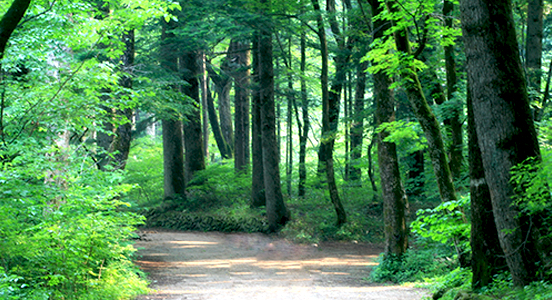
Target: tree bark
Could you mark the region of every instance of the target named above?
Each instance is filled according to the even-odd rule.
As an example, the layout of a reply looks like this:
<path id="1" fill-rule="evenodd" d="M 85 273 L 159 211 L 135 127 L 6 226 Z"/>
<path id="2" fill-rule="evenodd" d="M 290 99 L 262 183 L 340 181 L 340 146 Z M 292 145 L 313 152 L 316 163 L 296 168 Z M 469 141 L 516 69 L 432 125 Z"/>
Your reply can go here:
<path id="1" fill-rule="evenodd" d="M 428 104 L 420 84 L 416 71 L 412 66 L 405 66 L 400 75 L 403 80 L 403 87 L 406 92 L 413 110 L 424 132 L 428 145 L 428 149 L 432 163 L 441 199 L 445 202 L 457 199 L 456 193 L 447 159 L 443 140 L 439 124 L 435 116 L 432 112 Z M 393 33 L 397 50 L 407 57 L 412 57 L 408 34 L 405 29 L 398 29 Z M 394 12 L 399 9 L 394 1 L 387 1 L 386 4 L 389 11 Z"/>
<path id="2" fill-rule="evenodd" d="M 224 139 L 220 127 L 217 114 L 215 109 L 214 102 L 213 98 L 210 91 L 207 86 L 207 108 L 210 125 L 214 137 L 222 159 L 229 159 L 231 156 L 231 152 L 230 148 Z"/>
<path id="3" fill-rule="evenodd" d="M 537 226 L 532 226 L 531 216 L 521 216 L 518 208 L 513 202 L 514 190 L 510 180 L 512 167 L 530 158 L 540 158 L 540 150 L 529 104 L 526 85 L 518 49 L 511 5 L 509 1 L 480 0 L 464 1 L 460 2 L 463 34 L 466 49 L 468 84 L 473 100 L 473 112 L 479 147 L 481 151 L 486 180 L 489 186 L 495 220 L 501 245 L 515 285 L 523 286 L 536 279 L 542 258 L 538 250 Z"/>
<path id="4" fill-rule="evenodd" d="M 495 224 L 489 187 L 485 178 L 484 170 L 474 122 L 473 111 L 471 103 L 471 96 L 468 88 L 468 99 L 467 101 L 468 115 L 469 161 L 471 212 L 471 230 L 470 241 L 472 253 L 471 263 L 472 273 L 472 289 L 479 289 L 486 286 L 491 283 L 495 274 L 505 269 L 506 263 L 504 259 L 504 253 L 501 249 L 497 229 Z"/>
<path id="5" fill-rule="evenodd" d="M 543 0 L 528 0 L 527 18 L 526 41 L 525 57 L 528 81 L 529 87 L 535 91 L 537 95 L 540 95 L 541 89 L 542 73 L 541 69 L 542 65 L 542 50 L 543 28 Z M 531 100 L 537 100 L 538 96 Z"/>
<path id="6" fill-rule="evenodd" d="M 451 141 L 449 149 L 450 156 L 450 160 L 449 164 L 452 175 L 454 179 L 459 179 L 461 175 L 463 163 L 463 134 L 461 117 L 462 115 L 462 111 L 461 107 L 455 107 L 451 112 L 450 117 L 445 121 L 447 126 L 449 126 L 451 134 Z M 449 45 L 444 48 L 445 54 L 445 67 L 447 83 L 447 100 L 452 101 L 457 90 L 457 76 L 454 49 L 454 45 Z M 445 27 L 453 29 L 452 19 L 453 20 L 452 14 L 454 7 L 453 1 L 445 0 L 443 7 L 443 14 L 445 17 Z"/>
<path id="7" fill-rule="evenodd" d="M 380 172 L 384 211 L 385 254 L 401 255 L 405 253 L 408 246 L 408 232 L 406 224 L 407 200 L 400 176 L 399 165 L 395 143 L 387 142 L 383 140 L 390 134 L 385 131 L 381 131 L 378 135 L 378 161 Z M 391 80 L 384 72 L 379 72 L 372 75 L 374 82 L 374 91 L 376 103 L 376 124 L 379 126 L 387 122 L 391 122 L 395 120 L 395 108 L 393 92 L 390 90 Z M 384 36 L 384 32 L 390 27 L 389 23 L 380 19 L 376 19 L 373 27 L 377 29 L 374 33 L 374 39 L 380 38 Z M 377 15 L 383 11 L 378 0 L 369 0 L 374 15 Z"/>
<path id="8" fill-rule="evenodd" d="M 362 172 L 361 168 L 357 167 L 358 161 L 362 155 L 363 136 L 364 128 L 364 97 L 366 86 L 366 70 L 368 66 L 368 62 L 364 62 L 362 63 L 358 62 L 357 69 L 357 78 L 354 101 L 353 122 L 350 135 L 351 137 L 350 144 L 351 142 L 351 158 L 350 156 L 351 165 L 349 169 L 349 179 L 353 181 L 360 181 Z"/>
<path id="9" fill-rule="evenodd" d="M 162 122 L 163 156 L 164 182 L 164 199 L 186 198 L 185 191 L 186 187 L 185 183 L 183 145 L 182 122 L 177 118 L 175 113 L 169 112 L 172 117 L 166 117 Z M 161 55 L 160 59 L 162 68 L 167 72 L 175 76 L 178 71 L 178 59 L 175 52 L 174 35 L 170 30 L 176 28 L 175 22 L 171 20 L 167 23 L 163 21 L 163 25 L 161 37 Z M 168 86 L 167 89 L 176 89 L 176 86 Z"/>
<path id="10" fill-rule="evenodd" d="M 124 124 L 118 126 L 115 130 L 115 134 L 110 146 L 110 151 L 113 155 L 113 159 L 110 159 L 110 164 L 116 169 L 124 169 L 127 161 L 130 149 L 130 145 L 132 138 L 132 125 L 133 109 L 129 108 L 125 108 L 116 110 L 116 114 L 127 120 Z M 131 75 L 134 62 L 134 30 L 129 30 L 123 34 L 123 41 L 125 45 L 125 49 L 121 58 L 122 62 L 122 68 L 123 74 L 119 81 L 119 85 L 124 88 L 128 89 L 132 88 L 132 79 Z"/>
<path id="11" fill-rule="evenodd" d="M 337 186 L 335 180 L 335 176 L 333 164 L 333 143 L 334 139 L 333 134 L 336 130 L 332 130 L 332 112 L 331 114 L 332 105 L 330 100 L 328 78 L 328 47 L 326 37 L 320 6 L 317 0 L 312 0 L 313 7 L 317 15 L 317 34 L 319 38 L 321 49 L 322 69 L 321 74 L 322 96 L 322 117 L 322 141 L 319 153 L 319 161 L 322 161 L 325 166 L 326 179 L 331 200 L 337 215 L 337 226 L 339 227 L 347 222 L 347 218 L 346 213 L 339 197 Z"/>
<path id="12" fill-rule="evenodd" d="M 261 127 L 262 143 L 263 171 L 266 202 L 266 208 L 268 219 L 269 231 L 274 232 L 279 230 L 289 219 L 289 215 L 283 199 L 280 177 L 278 144 L 276 136 L 276 120 L 274 94 L 274 79 L 273 64 L 272 41 L 272 24 L 268 20 L 259 30 L 258 51 L 260 84 L 259 88 L 260 98 Z M 264 4 L 271 0 L 262 0 Z"/>
<path id="13" fill-rule="evenodd" d="M 261 94 L 260 75 L 259 73 L 261 69 L 259 65 L 259 38 L 258 33 L 255 33 L 252 44 L 253 52 L 253 61 L 252 65 L 253 69 L 252 82 L 253 80 L 252 95 L 251 122 L 252 122 L 252 174 L 252 192 L 251 207 L 260 207 L 266 205 L 266 200 L 264 184 L 263 156 L 262 145 L 262 133 L 261 110 Z"/>
<path id="14" fill-rule="evenodd" d="M 14 0 L 10 6 L 7 12 L 5 13 L 0 21 L 0 60 L 4 57 L 5 50 L 9 39 L 26 12 L 30 4 L 31 0 Z"/>
<path id="15" fill-rule="evenodd" d="M 198 62 L 198 56 L 196 52 L 191 51 L 183 53 L 181 57 L 182 67 L 181 65 L 182 79 L 187 83 L 182 88 L 183 93 L 193 102 L 191 111 L 186 114 L 186 119 L 183 125 L 185 156 L 185 174 L 186 182 L 191 181 L 196 172 L 205 169 L 205 159 L 203 145 L 203 141 L 201 117 L 201 101 L 199 91 L 199 80 L 200 68 Z"/>
<path id="16" fill-rule="evenodd" d="M 248 171 L 250 157 L 249 142 L 250 124 L 249 120 L 250 100 L 249 96 L 250 74 L 250 44 L 232 40 L 229 49 L 229 55 L 232 55 L 232 61 L 231 65 L 234 82 L 234 106 L 235 110 L 234 119 L 234 162 L 236 171 Z"/>
<path id="17" fill-rule="evenodd" d="M 301 43 L 301 59 L 300 63 L 301 77 L 300 81 L 301 89 L 301 99 L 302 117 L 303 121 L 302 124 L 302 128 L 299 143 L 300 143 L 299 156 L 299 172 L 298 195 L 300 198 L 305 196 L 305 187 L 307 175 L 306 166 L 306 148 L 308 136 L 310 125 L 308 103 L 307 85 L 305 80 L 306 62 L 306 34 L 303 30 L 301 33 L 300 45 Z"/>

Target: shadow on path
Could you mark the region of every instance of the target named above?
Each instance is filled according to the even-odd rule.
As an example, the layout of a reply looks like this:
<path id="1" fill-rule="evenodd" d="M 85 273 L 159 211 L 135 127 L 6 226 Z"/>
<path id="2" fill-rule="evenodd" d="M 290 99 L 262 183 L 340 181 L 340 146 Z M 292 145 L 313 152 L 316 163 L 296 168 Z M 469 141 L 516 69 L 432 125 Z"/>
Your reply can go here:
<path id="1" fill-rule="evenodd" d="M 232 234 L 164 231 L 160 230 L 145 230 L 140 232 L 141 239 L 134 246 L 139 250 L 137 263 L 150 277 L 153 294 L 138 297 L 137 300 L 156 299 L 176 300 L 185 299 L 265 300 L 276 299 L 280 300 L 293 299 L 356 299 L 417 300 L 426 295 L 422 289 L 375 285 L 363 280 L 368 274 L 382 248 L 378 245 L 345 243 L 324 243 L 320 245 L 297 245 L 282 239 L 273 238 L 262 234 L 248 234 L 238 233 Z"/>

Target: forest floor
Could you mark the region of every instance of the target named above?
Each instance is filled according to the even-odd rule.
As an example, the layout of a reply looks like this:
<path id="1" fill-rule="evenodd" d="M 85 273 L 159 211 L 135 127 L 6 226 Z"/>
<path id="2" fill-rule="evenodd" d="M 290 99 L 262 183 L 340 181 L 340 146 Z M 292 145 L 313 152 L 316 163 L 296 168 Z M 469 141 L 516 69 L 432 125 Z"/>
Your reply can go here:
<path id="1" fill-rule="evenodd" d="M 333 242 L 309 245 L 292 243 L 284 239 L 260 234 L 228 233 L 181 232 L 152 229 L 139 231 L 140 239 L 135 245 L 138 250 L 137 264 L 147 273 L 153 290 L 151 294 L 138 297 L 137 300 L 188 300 L 192 299 L 257 300 L 317 299 L 418 300 L 428 293 L 422 289 L 390 285 L 376 285 L 365 280 L 378 255 L 382 250 L 381 246 L 372 244 Z"/>

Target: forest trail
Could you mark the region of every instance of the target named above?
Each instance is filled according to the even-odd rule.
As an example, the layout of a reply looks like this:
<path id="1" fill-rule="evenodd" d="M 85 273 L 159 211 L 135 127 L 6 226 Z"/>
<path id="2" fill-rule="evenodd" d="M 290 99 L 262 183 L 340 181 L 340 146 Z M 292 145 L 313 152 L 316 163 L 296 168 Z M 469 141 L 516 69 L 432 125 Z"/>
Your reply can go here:
<path id="1" fill-rule="evenodd" d="M 188 300 L 192 299 L 257 300 L 317 299 L 417 300 L 426 295 L 424 289 L 418 289 L 387 285 L 375 285 L 363 280 L 368 274 L 382 248 L 376 245 L 347 243 L 323 243 L 319 245 L 297 245 L 286 240 L 267 236 L 262 234 L 182 232 L 159 230 L 144 230 L 139 233 L 141 238 L 134 246 L 139 249 L 136 263 L 148 274 L 154 293 L 138 297 L 137 300 Z"/>

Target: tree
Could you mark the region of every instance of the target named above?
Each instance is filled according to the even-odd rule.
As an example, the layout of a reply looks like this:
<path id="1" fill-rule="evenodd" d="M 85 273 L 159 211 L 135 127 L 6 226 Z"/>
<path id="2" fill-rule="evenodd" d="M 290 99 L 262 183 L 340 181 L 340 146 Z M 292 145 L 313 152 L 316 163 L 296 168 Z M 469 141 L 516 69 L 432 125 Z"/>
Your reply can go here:
<path id="1" fill-rule="evenodd" d="M 9 8 L 0 21 L 0 59 L 4 57 L 4 53 L 9 39 L 16 28 L 22 19 L 26 12 L 29 7 L 31 0 L 16 0 L 12 2 Z"/>
<path id="2" fill-rule="evenodd" d="M 380 172 L 382 193 L 384 206 L 384 216 L 385 254 L 401 255 L 405 253 L 408 245 L 408 230 L 406 225 L 407 199 L 401 180 L 399 168 L 399 163 L 395 143 L 384 140 L 390 134 L 385 130 L 380 130 L 377 137 L 378 147 L 378 161 Z M 394 121 L 395 117 L 395 106 L 393 93 L 391 89 L 391 79 L 382 71 L 373 74 L 374 86 L 374 91 L 376 103 L 376 124 L 379 126 L 385 123 Z M 390 28 L 390 23 L 381 19 L 376 19 L 372 27 L 377 29 L 374 33 L 373 39 L 378 39 L 383 37 L 386 30 Z M 374 15 L 381 13 L 382 9 L 378 0 L 369 0 Z"/>
<path id="3" fill-rule="evenodd" d="M 538 99 L 541 91 L 541 83 L 542 73 L 541 69 L 542 65 L 542 57 L 543 23 L 543 0 L 528 0 L 527 21 L 525 49 L 525 57 L 528 83 L 531 90 L 533 90 L 536 97 L 530 97 L 530 100 L 534 100 Z"/>
<path id="4" fill-rule="evenodd" d="M 278 145 L 276 137 L 276 121 L 274 97 L 274 78 L 273 65 L 272 42 L 273 25 L 271 19 L 266 19 L 258 30 L 256 55 L 257 55 L 259 71 L 259 95 L 261 127 L 261 136 L 263 168 L 263 176 L 266 201 L 266 208 L 269 226 L 269 231 L 278 231 L 289 219 L 289 214 L 283 200 L 280 177 Z M 263 7 L 262 15 L 266 18 L 266 10 L 270 3 L 270 0 L 260 0 Z"/>
<path id="5" fill-rule="evenodd" d="M 513 185 L 510 181 L 512 167 L 531 158 L 540 159 L 540 151 L 529 103 L 526 84 L 519 54 L 511 5 L 510 1 L 473 0 L 475 1 L 461 1 L 461 17 L 467 64 L 467 71 L 469 91 L 473 98 L 472 104 L 475 129 L 481 153 L 486 182 L 489 186 L 495 222 L 501 246 L 514 282 L 518 286 L 523 286 L 538 278 L 539 267 L 544 258 L 539 250 L 538 216 L 520 215 L 520 209 L 513 203 L 514 191 Z"/>
<path id="6" fill-rule="evenodd" d="M 183 145 L 182 122 L 174 111 L 166 113 L 166 115 L 162 120 L 163 151 L 164 183 L 164 197 L 167 199 L 178 197 L 185 198 L 185 187 Z M 176 21 L 163 22 L 163 28 L 161 38 L 161 65 L 166 72 L 172 77 L 176 76 L 178 63 L 176 52 L 175 34 L 171 31 L 176 28 Z M 177 88 L 174 84 L 165 88 L 174 92 Z"/>
<path id="7" fill-rule="evenodd" d="M 322 64 L 322 68 L 320 77 L 322 89 L 322 122 L 321 145 L 319 152 L 319 170 L 321 162 L 324 166 L 326 179 L 331 200 L 337 215 L 337 225 L 340 226 L 346 223 L 347 219 L 346 213 L 339 197 L 337 186 L 335 180 L 335 175 L 333 163 L 333 147 L 335 130 L 332 130 L 332 121 L 332 112 L 330 101 L 328 73 L 329 64 L 328 59 L 329 55 L 327 42 L 323 20 L 320 7 L 318 0 L 311 0 L 315 12 L 317 13 L 316 18 L 317 25 L 316 32 L 319 38 Z M 333 110 L 333 116 L 336 117 L 335 110 Z M 334 100 L 339 99 L 337 96 Z"/>
<path id="8" fill-rule="evenodd" d="M 506 263 L 504 257 L 504 253 L 500 246 L 497 228 L 495 224 L 489 187 L 486 180 L 482 162 L 481 153 L 478 143 L 478 139 L 475 128 L 471 96 L 468 89 L 467 105 L 468 109 L 469 167 L 470 181 L 471 228 L 470 241 L 472 253 L 471 263 L 472 273 L 472 285 L 473 289 L 478 289 L 486 286 L 493 281 L 493 275 L 503 270 Z"/>
<path id="9" fill-rule="evenodd" d="M 185 152 L 185 177 L 187 182 L 191 181 L 196 172 L 205 169 L 205 159 L 203 145 L 203 141 L 201 117 L 201 102 L 199 88 L 199 83 L 200 67 L 198 63 L 198 52 L 188 48 L 182 55 L 180 59 L 182 63 L 181 69 L 182 78 L 185 82 L 182 88 L 183 92 L 193 104 L 190 112 L 187 113 L 183 128 Z"/>
<path id="10" fill-rule="evenodd" d="M 250 43 L 232 40 L 229 49 L 229 55 L 232 55 L 231 65 L 234 82 L 235 99 L 234 104 L 235 111 L 234 118 L 235 135 L 234 138 L 234 162 L 236 171 L 248 171 L 250 156 L 249 146 L 250 124 L 249 120 L 250 106 L 249 90 L 250 80 Z"/>
<path id="11" fill-rule="evenodd" d="M 393 34 L 395 45 L 398 52 L 400 68 L 398 68 L 402 81 L 401 83 L 406 93 L 414 113 L 423 130 L 428 143 L 428 149 L 432 163 L 439 191 L 442 201 L 448 201 L 457 199 L 456 193 L 447 159 L 439 122 L 431 110 L 422 89 L 417 73 L 417 67 L 415 63 L 415 55 L 413 55 L 409 40 L 407 27 L 396 20 L 392 18 L 393 26 Z M 394 1 L 385 1 L 387 8 L 391 16 L 402 8 Z"/>

